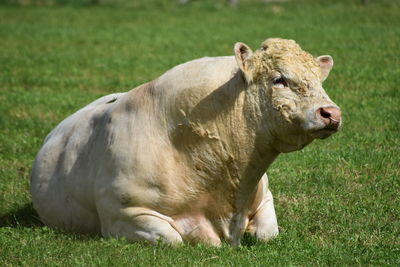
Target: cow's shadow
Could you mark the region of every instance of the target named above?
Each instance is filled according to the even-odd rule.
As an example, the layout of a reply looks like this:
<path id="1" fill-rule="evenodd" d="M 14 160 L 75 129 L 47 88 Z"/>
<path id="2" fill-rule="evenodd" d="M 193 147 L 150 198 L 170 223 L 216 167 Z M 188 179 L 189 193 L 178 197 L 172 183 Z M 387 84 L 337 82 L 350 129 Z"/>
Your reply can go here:
<path id="1" fill-rule="evenodd" d="M 245 233 L 241 240 L 241 246 L 244 247 L 251 247 L 256 246 L 261 244 L 265 244 L 263 242 L 258 240 L 255 236 L 248 234 L 250 233 Z"/>
<path id="2" fill-rule="evenodd" d="M 31 203 L 27 203 L 19 208 L 5 214 L 1 214 L 0 217 L 0 227 L 34 227 L 43 226 L 43 224 L 40 220 L 38 215 L 34 209 L 32 203 L 30 202 Z"/>

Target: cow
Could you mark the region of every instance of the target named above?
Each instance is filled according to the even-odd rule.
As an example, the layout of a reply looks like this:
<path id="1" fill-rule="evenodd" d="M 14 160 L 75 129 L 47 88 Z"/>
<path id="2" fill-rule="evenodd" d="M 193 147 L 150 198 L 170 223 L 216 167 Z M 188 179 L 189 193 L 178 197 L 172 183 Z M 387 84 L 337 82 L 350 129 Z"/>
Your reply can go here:
<path id="1" fill-rule="evenodd" d="M 279 233 L 272 196 L 265 171 L 279 154 L 300 150 L 315 139 L 324 139 L 341 129 L 341 110 L 328 96 L 322 86 L 333 65 L 333 58 L 327 55 L 314 57 L 301 49 L 295 41 L 271 37 L 263 42 L 260 49 L 254 51 L 242 42 L 234 44 L 234 56 L 208 57 L 198 59 L 176 66 L 156 79 L 127 92 L 108 95 L 98 99 L 65 119 L 47 136 L 33 164 L 31 180 L 31 192 L 34 207 L 45 225 L 79 233 L 100 234 L 105 237 L 124 238 L 130 242 L 140 241 L 175 245 L 185 242 L 194 244 L 201 243 L 218 246 L 224 242 L 239 246 L 241 237 L 247 232 L 262 241 L 268 241 Z"/>

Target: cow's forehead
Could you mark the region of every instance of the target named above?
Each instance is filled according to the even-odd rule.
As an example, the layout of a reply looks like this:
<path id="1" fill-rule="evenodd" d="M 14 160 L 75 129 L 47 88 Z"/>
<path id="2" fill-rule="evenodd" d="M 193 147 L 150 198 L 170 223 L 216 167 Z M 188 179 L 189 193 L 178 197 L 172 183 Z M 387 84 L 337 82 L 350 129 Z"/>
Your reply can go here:
<path id="1" fill-rule="evenodd" d="M 295 41 L 276 38 L 268 39 L 262 43 L 262 49 L 260 50 L 264 63 L 263 65 L 267 68 L 269 72 L 276 71 L 281 73 L 290 78 L 303 81 L 308 80 L 310 83 L 314 80 L 319 80 L 321 77 L 321 71 L 317 62 L 312 55 L 301 49 L 301 48 Z"/>

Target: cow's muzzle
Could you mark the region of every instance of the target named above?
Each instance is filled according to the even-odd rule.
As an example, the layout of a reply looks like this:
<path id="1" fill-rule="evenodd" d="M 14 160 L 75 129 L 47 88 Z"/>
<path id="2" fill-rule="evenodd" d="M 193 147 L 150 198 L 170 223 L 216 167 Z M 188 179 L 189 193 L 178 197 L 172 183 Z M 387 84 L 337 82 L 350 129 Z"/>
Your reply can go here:
<path id="1" fill-rule="evenodd" d="M 313 134 L 316 138 L 320 138 L 323 139 L 328 137 L 332 134 L 338 131 L 340 127 L 342 118 L 341 117 L 341 111 L 338 107 L 330 106 L 328 107 L 322 107 L 317 109 L 316 111 L 316 115 L 319 120 L 323 122 L 324 126 L 323 128 L 316 130 Z"/>

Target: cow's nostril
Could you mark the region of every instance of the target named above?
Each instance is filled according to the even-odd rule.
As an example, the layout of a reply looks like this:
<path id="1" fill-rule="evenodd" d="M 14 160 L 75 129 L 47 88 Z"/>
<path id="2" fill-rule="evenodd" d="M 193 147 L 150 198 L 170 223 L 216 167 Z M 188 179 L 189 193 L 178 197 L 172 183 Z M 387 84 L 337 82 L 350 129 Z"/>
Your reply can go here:
<path id="1" fill-rule="evenodd" d="M 331 128 L 338 128 L 340 124 L 341 120 L 341 112 L 339 108 L 331 106 L 327 107 L 322 107 L 318 109 L 317 110 L 317 115 L 322 121 L 325 125 Z"/>
<path id="2" fill-rule="evenodd" d="M 327 119 L 331 118 L 332 114 L 324 109 L 325 108 L 320 108 L 320 113 L 323 118 L 329 118 Z"/>

